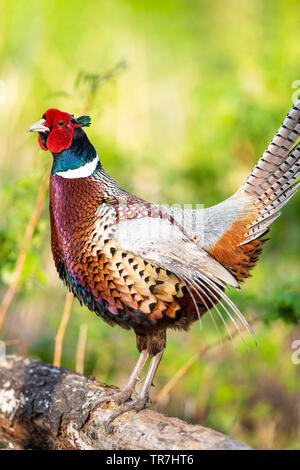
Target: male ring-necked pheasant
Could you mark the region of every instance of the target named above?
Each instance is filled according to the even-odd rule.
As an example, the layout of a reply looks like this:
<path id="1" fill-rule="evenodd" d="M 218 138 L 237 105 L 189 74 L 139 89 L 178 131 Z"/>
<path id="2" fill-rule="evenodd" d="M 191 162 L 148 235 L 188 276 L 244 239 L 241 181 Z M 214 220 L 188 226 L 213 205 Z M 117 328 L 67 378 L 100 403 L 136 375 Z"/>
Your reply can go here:
<path id="1" fill-rule="evenodd" d="M 300 99 L 292 108 L 270 144 L 244 183 L 232 197 L 210 208 L 197 210 L 185 210 L 162 207 L 150 203 L 125 191 L 104 171 L 95 149 L 82 128 L 91 124 L 88 116 L 76 117 L 56 109 L 47 109 L 41 120 L 31 126 L 28 131 L 38 131 L 40 148 L 52 152 L 53 160 L 49 189 L 52 251 L 59 275 L 80 301 L 111 325 L 117 324 L 126 329 L 134 329 L 140 356 L 123 390 L 112 395 L 104 396 L 100 401 L 112 400 L 125 403 L 134 393 L 139 376 L 149 356 L 151 360 L 146 377 L 137 395 L 111 416 L 109 422 L 121 413 L 131 409 L 139 410 L 147 404 L 152 381 L 166 345 L 166 328 L 187 329 L 192 323 L 214 307 L 221 318 L 225 312 L 238 328 L 238 320 L 252 332 L 244 317 L 224 292 L 227 286 L 238 288 L 254 266 L 262 250 L 265 235 L 271 223 L 280 215 L 279 211 L 297 190 L 300 182 L 293 184 L 299 176 L 300 156 L 300 144 L 295 145 L 300 133 Z"/>

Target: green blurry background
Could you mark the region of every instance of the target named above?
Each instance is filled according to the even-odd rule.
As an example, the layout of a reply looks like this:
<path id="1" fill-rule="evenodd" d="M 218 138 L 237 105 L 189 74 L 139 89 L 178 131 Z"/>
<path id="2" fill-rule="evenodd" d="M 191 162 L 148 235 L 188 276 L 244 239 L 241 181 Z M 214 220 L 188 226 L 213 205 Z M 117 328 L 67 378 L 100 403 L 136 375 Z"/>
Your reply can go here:
<path id="1" fill-rule="evenodd" d="M 25 134 L 28 126 L 39 119 L 47 108 L 56 107 L 74 114 L 86 112 L 91 115 L 93 124 L 88 133 L 98 151 L 105 169 L 126 189 L 156 203 L 203 203 L 207 206 L 219 202 L 233 193 L 243 181 L 279 126 L 292 104 L 292 97 L 300 93 L 300 1 L 242 0 L 213 1 L 169 0 L 60 1 L 56 0 L 0 0 L 0 91 L 7 90 L 0 105 L 0 293 L 1 299 L 9 285 L 26 225 L 32 213 L 37 192 L 50 160 L 50 155 L 40 150 L 35 136 Z M 300 329 L 296 322 L 300 315 L 299 284 L 300 196 L 296 195 L 283 210 L 283 215 L 272 227 L 272 241 L 268 243 L 253 276 L 239 293 L 232 293 L 232 298 L 250 321 L 256 318 L 255 328 L 258 347 L 248 338 L 250 354 L 238 337 L 236 349 L 227 341 L 202 353 L 168 394 L 151 405 L 170 415 L 217 429 L 258 448 L 300 448 L 300 366 L 292 363 L 292 342 L 300 337 Z M 18 294 L 11 305 L 1 332 L 1 338 L 7 340 L 17 339 L 19 343 L 7 347 L 8 353 L 24 353 L 52 363 L 54 341 L 64 305 L 65 290 L 55 271 L 50 250 L 48 209 L 46 204 L 29 249 Z M 85 374 L 122 386 L 137 357 L 134 335 L 119 328 L 111 328 L 75 301 L 64 343 L 62 365 L 74 369 L 76 350 L 80 326 L 87 325 L 87 345 L 85 355 Z M 170 332 L 167 349 L 157 375 L 152 398 L 194 354 L 219 341 L 208 314 L 201 331 L 196 323 L 189 333 Z M 224 339 L 227 332 L 219 325 Z"/>

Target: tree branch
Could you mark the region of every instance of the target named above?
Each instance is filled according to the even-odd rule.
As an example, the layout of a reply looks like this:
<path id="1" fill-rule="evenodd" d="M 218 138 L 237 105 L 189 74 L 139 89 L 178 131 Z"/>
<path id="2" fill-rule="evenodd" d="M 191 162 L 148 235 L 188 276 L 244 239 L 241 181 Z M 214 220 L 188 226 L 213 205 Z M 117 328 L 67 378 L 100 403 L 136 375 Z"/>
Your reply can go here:
<path id="1" fill-rule="evenodd" d="M 17 356 L 7 356 L 5 361 L 0 363 L 0 441 L 12 448 L 31 449 L 91 449 L 138 450 L 142 449 L 161 450 L 230 449 L 250 449 L 247 446 L 211 429 L 198 425 L 192 425 L 178 419 L 167 417 L 150 409 L 143 410 L 138 413 L 132 412 L 126 413 L 115 420 L 113 434 L 107 434 L 104 429 L 104 422 L 117 407 L 115 403 L 107 403 L 93 410 L 93 403 L 104 392 L 115 390 L 114 388 L 61 367 L 56 367 L 46 364 L 39 360 Z"/>

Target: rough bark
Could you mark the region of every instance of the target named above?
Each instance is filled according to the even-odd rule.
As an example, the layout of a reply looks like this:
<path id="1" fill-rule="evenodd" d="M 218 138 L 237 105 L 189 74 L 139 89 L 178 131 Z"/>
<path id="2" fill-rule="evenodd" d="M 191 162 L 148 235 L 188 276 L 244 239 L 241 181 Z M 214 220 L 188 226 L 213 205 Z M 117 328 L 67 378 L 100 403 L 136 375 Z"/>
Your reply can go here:
<path id="1" fill-rule="evenodd" d="M 54 367 L 35 359 L 13 356 L 9 356 L 0 365 L 0 442 L 9 448 L 34 449 L 91 449 L 138 450 L 142 449 L 161 450 L 222 449 L 250 449 L 247 446 L 211 429 L 198 425 L 191 425 L 179 419 L 167 417 L 150 409 L 143 410 L 138 413 L 132 412 L 126 413 L 115 420 L 113 434 L 106 434 L 103 423 L 117 406 L 113 403 L 107 403 L 93 410 L 93 402 L 104 393 L 116 389 L 63 368 Z"/>

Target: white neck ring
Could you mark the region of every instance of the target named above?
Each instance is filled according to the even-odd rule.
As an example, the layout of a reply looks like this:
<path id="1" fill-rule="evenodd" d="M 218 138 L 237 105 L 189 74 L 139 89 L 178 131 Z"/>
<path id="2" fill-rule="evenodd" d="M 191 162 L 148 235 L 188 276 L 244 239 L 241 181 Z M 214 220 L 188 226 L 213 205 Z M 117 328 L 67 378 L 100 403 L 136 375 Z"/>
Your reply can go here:
<path id="1" fill-rule="evenodd" d="M 99 158 L 97 154 L 96 156 L 92 161 L 87 163 L 76 169 L 71 169 L 64 171 L 60 172 L 56 172 L 55 174 L 64 178 L 70 179 L 87 177 L 91 175 L 95 170 L 99 162 Z"/>

